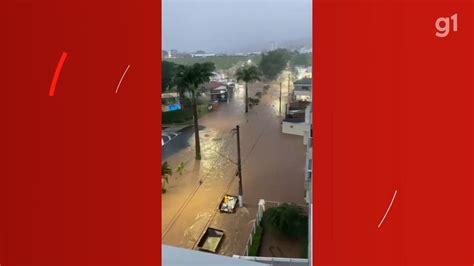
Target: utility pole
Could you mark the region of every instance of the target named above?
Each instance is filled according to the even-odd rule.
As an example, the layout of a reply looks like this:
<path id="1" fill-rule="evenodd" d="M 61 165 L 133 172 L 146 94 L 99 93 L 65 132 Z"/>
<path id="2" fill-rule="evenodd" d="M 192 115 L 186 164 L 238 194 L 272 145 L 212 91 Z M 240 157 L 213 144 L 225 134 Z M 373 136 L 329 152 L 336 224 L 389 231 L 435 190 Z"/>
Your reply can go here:
<path id="1" fill-rule="evenodd" d="M 237 144 L 238 162 L 238 166 L 239 184 L 239 207 L 243 207 L 243 198 L 242 200 L 243 193 L 242 176 L 241 163 L 240 144 L 240 134 L 239 125 L 236 126 Z"/>
<path id="2" fill-rule="evenodd" d="M 290 80 L 291 74 L 289 74 L 288 77 L 288 96 L 290 96 Z"/>
<path id="3" fill-rule="evenodd" d="M 280 82 L 280 88 L 279 103 L 279 114 L 281 117 L 281 107 L 282 93 L 282 82 Z"/>

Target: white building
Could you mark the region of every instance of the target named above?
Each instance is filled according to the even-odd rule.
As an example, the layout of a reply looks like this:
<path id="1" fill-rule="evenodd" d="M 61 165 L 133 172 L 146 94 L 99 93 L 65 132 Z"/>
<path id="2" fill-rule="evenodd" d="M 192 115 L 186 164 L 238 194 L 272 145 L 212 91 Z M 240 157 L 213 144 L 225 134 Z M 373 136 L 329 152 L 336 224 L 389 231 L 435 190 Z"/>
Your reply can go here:
<path id="1" fill-rule="evenodd" d="M 313 229 L 312 231 L 313 216 L 312 207 L 313 209 L 312 194 L 312 148 L 313 144 L 312 131 L 312 107 L 310 104 L 308 107 L 308 113 L 307 117 L 308 125 L 308 129 L 305 136 L 306 141 L 305 142 L 307 150 L 306 153 L 306 161 L 305 186 L 305 190 L 306 194 L 305 198 L 308 205 L 308 220 L 309 218 L 308 226 L 308 230 L 309 234 L 308 239 L 308 257 L 311 261 L 312 255 L 312 237 Z"/>
<path id="2" fill-rule="evenodd" d="M 162 245 L 162 265 L 165 266 L 185 265 L 202 266 L 216 265 L 245 266 L 266 266 L 263 264 L 246 260 L 224 256 L 198 251 L 164 245 Z"/>
<path id="3" fill-rule="evenodd" d="M 193 54 L 190 56 L 194 57 L 198 57 L 202 58 L 213 57 L 217 55 L 215 54 Z"/>
<path id="4" fill-rule="evenodd" d="M 306 101 L 311 102 L 312 100 L 312 79 L 310 78 L 303 78 L 294 82 L 293 99 L 295 101 Z"/>
<path id="5" fill-rule="evenodd" d="M 294 82 L 294 87 L 292 99 L 294 102 L 290 103 L 288 107 L 287 113 L 285 118 L 282 122 L 282 132 L 286 134 L 291 134 L 296 135 L 303 136 L 303 144 L 306 145 L 308 140 L 306 136 L 311 128 L 311 115 L 312 111 L 311 107 L 312 97 L 312 79 L 308 78 L 304 78 L 298 80 Z"/>

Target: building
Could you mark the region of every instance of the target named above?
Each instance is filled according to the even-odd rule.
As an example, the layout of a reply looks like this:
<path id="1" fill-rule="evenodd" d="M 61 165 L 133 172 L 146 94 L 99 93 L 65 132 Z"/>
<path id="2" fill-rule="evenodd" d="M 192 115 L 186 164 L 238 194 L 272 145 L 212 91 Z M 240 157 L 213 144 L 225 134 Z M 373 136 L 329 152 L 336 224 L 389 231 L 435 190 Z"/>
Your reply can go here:
<path id="1" fill-rule="evenodd" d="M 295 101 L 306 101 L 310 102 L 312 101 L 311 97 L 312 93 L 312 78 L 303 78 L 294 82 L 293 99 Z"/>
<path id="2" fill-rule="evenodd" d="M 311 102 L 304 102 L 300 101 L 298 102 L 293 102 L 288 105 L 285 117 L 282 122 L 282 133 L 289 134 L 301 136 L 305 136 L 308 127 L 307 123 L 306 118 L 307 109 Z"/>
<path id="3" fill-rule="evenodd" d="M 213 57 L 217 55 L 213 54 L 204 54 L 198 53 L 200 54 L 191 54 L 192 57 L 197 57 L 202 58 Z"/>
<path id="4" fill-rule="evenodd" d="M 312 47 L 309 47 L 309 48 L 305 46 L 299 49 L 298 50 L 299 53 L 301 54 L 305 54 L 312 53 Z"/>
<path id="5" fill-rule="evenodd" d="M 224 102 L 228 102 L 229 100 L 228 90 L 226 86 L 224 85 L 223 85 L 216 88 L 213 88 L 210 90 L 211 100 L 212 103 Z"/>
<path id="6" fill-rule="evenodd" d="M 307 144 L 308 140 L 307 135 L 311 127 L 311 115 L 312 111 L 311 107 L 312 97 L 312 78 L 303 78 L 298 80 L 293 83 L 294 87 L 292 97 L 293 102 L 289 103 L 286 113 L 285 117 L 282 122 L 282 133 L 303 136 L 303 144 Z"/>
<path id="7" fill-rule="evenodd" d="M 236 85 L 232 82 L 222 81 L 217 81 L 222 79 L 217 78 L 219 79 L 217 80 L 213 80 L 208 83 L 204 85 L 204 87 L 209 95 L 210 95 L 210 99 L 211 103 L 228 102 L 232 96 L 235 86 Z"/>
<path id="8" fill-rule="evenodd" d="M 168 112 L 173 111 L 180 110 L 182 107 L 179 100 L 179 95 L 180 94 L 172 92 L 174 93 L 162 93 L 162 112 Z"/>
<path id="9" fill-rule="evenodd" d="M 312 146 L 313 142 L 312 137 L 312 105 L 309 105 L 307 111 L 306 118 L 306 122 L 308 126 L 308 130 L 306 132 L 305 139 L 304 143 L 306 144 L 306 165 L 305 170 L 306 168 L 305 177 L 305 198 L 308 205 L 308 230 L 309 234 L 308 241 L 308 257 L 311 261 L 312 255 L 312 228 L 313 214 L 312 209 L 313 211 L 312 192 Z"/>
<path id="10" fill-rule="evenodd" d="M 263 264 L 242 259 L 224 256 L 198 251 L 164 245 L 162 245 L 162 265 L 166 266 L 177 265 L 191 265 L 198 266 L 219 265 L 252 266 L 267 266 Z"/>
<path id="11" fill-rule="evenodd" d="M 213 74 L 210 78 L 211 82 L 214 81 L 223 82 L 227 82 L 227 78 L 226 78 L 225 74 L 218 73 L 216 72 L 211 73 Z"/>

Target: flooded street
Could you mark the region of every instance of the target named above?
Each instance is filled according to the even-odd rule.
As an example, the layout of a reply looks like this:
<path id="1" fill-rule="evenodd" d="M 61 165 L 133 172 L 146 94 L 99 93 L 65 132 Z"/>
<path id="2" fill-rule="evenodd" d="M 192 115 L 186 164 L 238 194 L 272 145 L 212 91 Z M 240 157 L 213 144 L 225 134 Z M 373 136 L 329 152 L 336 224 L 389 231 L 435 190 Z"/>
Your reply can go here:
<path id="1" fill-rule="evenodd" d="M 288 97 L 288 85 L 287 80 L 283 82 L 282 97 L 282 116 L 279 116 L 279 84 L 274 84 L 262 97 L 259 104 L 251 109 L 245 114 L 244 100 L 245 90 L 243 86 L 239 86 L 229 103 L 224 103 L 214 110 L 200 119 L 201 128 L 200 132 L 202 160 L 198 161 L 194 160 L 194 133 L 192 127 L 184 129 L 182 133 L 163 148 L 163 160 L 167 160 L 173 168 L 173 175 L 166 186 L 167 191 L 162 198 L 162 238 L 163 244 L 188 248 L 195 248 L 196 243 L 207 226 L 211 226 L 225 231 L 226 237 L 219 253 L 226 255 L 242 254 L 250 232 L 251 222 L 255 217 L 255 211 L 258 200 L 263 199 L 271 201 L 304 203 L 304 181 L 305 149 L 302 136 L 289 135 L 281 133 L 281 123 Z M 238 195 L 238 179 L 236 175 L 237 149 L 236 137 L 231 131 L 236 125 L 240 126 L 242 166 L 243 196 L 244 208 L 240 208 L 234 214 L 222 214 L 218 212 L 218 206 L 224 194 Z M 249 85 L 249 96 L 255 98 L 255 92 L 263 92 L 263 82 Z M 185 169 L 182 176 L 175 170 L 180 163 L 184 163 Z"/>

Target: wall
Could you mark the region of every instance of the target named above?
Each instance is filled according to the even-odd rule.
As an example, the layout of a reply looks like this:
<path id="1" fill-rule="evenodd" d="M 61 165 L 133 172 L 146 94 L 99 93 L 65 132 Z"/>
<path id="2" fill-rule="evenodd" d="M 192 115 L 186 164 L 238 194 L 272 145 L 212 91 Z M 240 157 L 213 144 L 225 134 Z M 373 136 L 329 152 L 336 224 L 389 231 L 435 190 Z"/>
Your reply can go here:
<path id="1" fill-rule="evenodd" d="M 286 134 L 290 134 L 294 135 L 303 136 L 305 135 L 305 131 L 307 131 L 307 124 L 303 122 L 304 123 L 294 123 L 282 121 L 282 132 Z"/>

